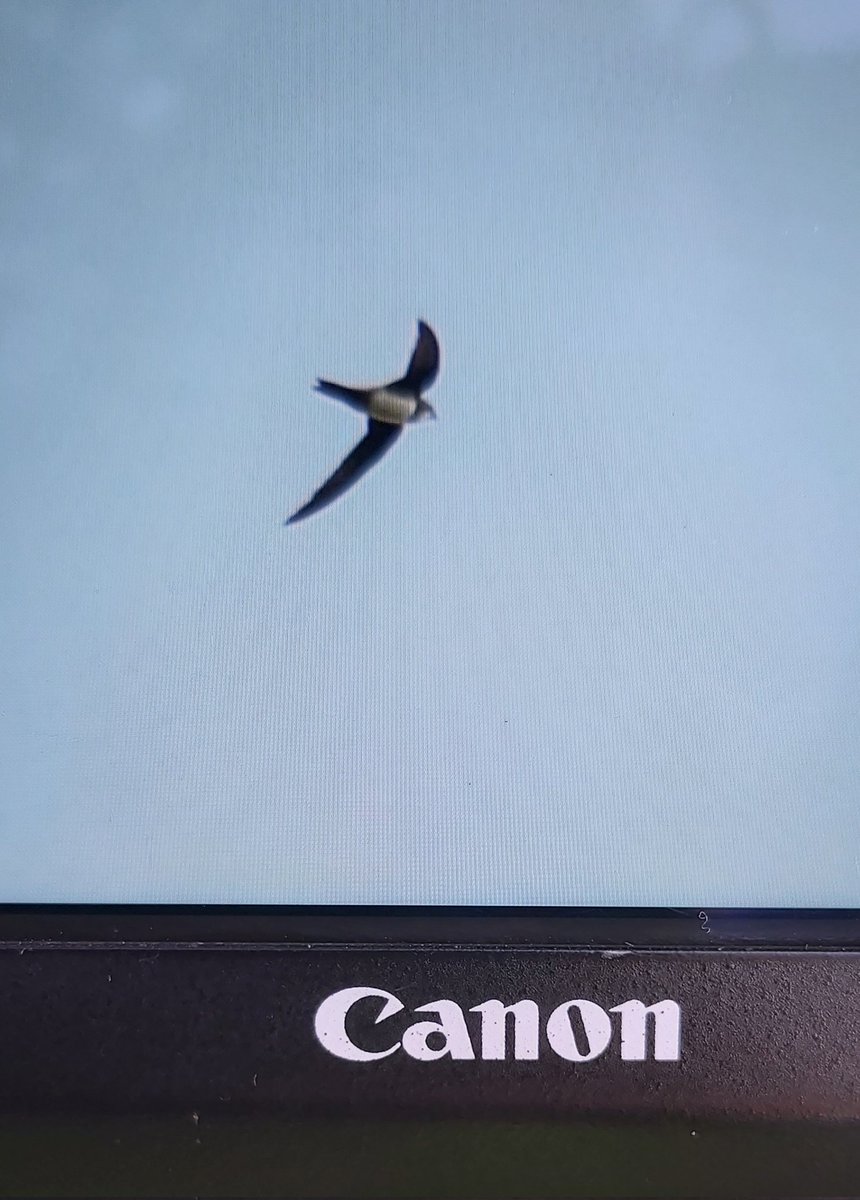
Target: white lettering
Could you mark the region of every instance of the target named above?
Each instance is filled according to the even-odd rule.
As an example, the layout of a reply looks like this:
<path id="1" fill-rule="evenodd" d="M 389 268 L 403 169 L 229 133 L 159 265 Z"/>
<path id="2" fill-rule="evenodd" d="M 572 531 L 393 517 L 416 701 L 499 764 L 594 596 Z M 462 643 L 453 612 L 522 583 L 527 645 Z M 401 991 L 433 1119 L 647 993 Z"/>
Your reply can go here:
<path id="1" fill-rule="evenodd" d="M 346 1031 L 346 1016 L 350 1009 L 361 1000 L 376 997 L 385 1002 L 373 1022 L 378 1024 L 404 1009 L 402 1002 L 388 991 L 372 988 L 353 987 L 342 990 L 326 998 L 317 1009 L 314 1021 L 315 1033 L 322 1046 L 337 1057 L 356 1062 L 369 1062 L 384 1058 L 396 1052 L 400 1045 L 399 1041 L 386 1050 L 374 1052 L 364 1050 L 353 1044 Z"/>
<path id="2" fill-rule="evenodd" d="M 472 1007 L 469 1011 L 478 1013 L 482 1015 L 481 1036 L 481 1059 L 486 1060 L 504 1060 L 506 1056 L 506 1018 L 510 1013 L 514 1018 L 514 1059 L 519 1060 L 537 1060 L 539 1056 L 539 1008 L 533 1000 L 523 1000 L 505 1007 L 500 1000 L 493 999 Z"/>
<path id="3" fill-rule="evenodd" d="M 362 1010 L 364 1025 L 379 1024 L 406 1010 L 399 997 L 383 989 L 351 986 L 326 997 L 316 1011 L 313 1025 L 322 1048 L 335 1056 L 353 1062 L 372 1062 L 392 1056 L 401 1048 L 411 1059 L 429 1063 L 445 1057 L 462 1061 L 476 1060 L 475 1050 L 463 1009 L 454 1000 L 444 999 L 415 1007 L 414 1014 L 433 1014 L 437 1019 L 411 1022 L 397 1041 L 393 1032 L 400 1023 L 394 1025 L 386 1048 L 371 1051 L 355 1043 L 346 1028 L 352 1008 L 368 1000 L 377 1002 Z M 608 1011 L 592 1001 L 577 998 L 558 1005 L 545 1021 L 546 1040 L 554 1053 L 570 1063 L 587 1063 L 603 1055 L 611 1043 L 613 1034 L 612 1013 L 620 1016 L 620 1058 L 626 1062 L 677 1061 L 681 1058 L 681 1007 L 669 998 L 647 1006 L 638 999 L 616 1005 Z M 480 1017 L 480 1058 L 484 1061 L 505 1061 L 513 1041 L 513 1058 L 518 1061 L 536 1061 L 540 1055 L 541 1012 L 534 1001 L 526 999 L 507 1005 L 495 998 L 468 1009 Z M 354 1017 L 349 1026 L 355 1035 L 361 1027 Z M 513 1017 L 513 1038 L 507 1038 Z"/>
<path id="4" fill-rule="evenodd" d="M 584 1062 L 593 1060 L 605 1051 L 610 1042 L 612 1034 L 611 1020 L 603 1008 L 589 1000 L 577 999 L 558 1006 L 547 1020 L 546 1032 L 551 1048 L 561 1057 L 572 1062 Z M 584 1053 L 579 1049 L 569 1015 L 572 1008 L 577 1008 L 581 1017 L 587 1045 Z"/>
<path id="5" fill-rule="evenodd" d="M 453 1059 L 464 1060 L 473 1060 L 475 1055 L 462 1009 L 454 1001 L 440 1000 L 433 1003 L 417 1007 L 414 1012 L 439 1014 L 439 1022 L 428 1021 L 412 1024 L 404 1034 L 402 1043 L 404 1051 L 412 1058 L 422 1061 L 433 1061 L 448 1055 Z M 444 1038 L 444 1044 L 440 1047 L 428 1046 L 427 1038 L 434 1035 Z"/>
<path id="6" fill-rule="evenodd" d="M 647 1018 L 650 1013 L 654 1019 L 654 1051 L 653 1056 L 655 1061 L 678 1061 L 680 1057 L 680 1007 L 674 1000 L 665 1000 L 646 1007 L 640 1000 L 632 1000 L 614 1007 L 609 1012 L 621 1014 L 621 1059 L 627 1061 L 644 1061 L 647 1057 Z"/>

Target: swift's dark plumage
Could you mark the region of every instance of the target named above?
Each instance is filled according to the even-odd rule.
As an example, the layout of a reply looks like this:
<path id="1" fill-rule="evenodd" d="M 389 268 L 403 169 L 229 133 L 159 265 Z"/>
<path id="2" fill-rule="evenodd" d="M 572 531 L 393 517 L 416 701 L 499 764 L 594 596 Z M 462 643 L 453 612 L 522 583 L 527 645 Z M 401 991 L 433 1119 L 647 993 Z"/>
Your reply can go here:
<path id="1" fill-rule="evenodd" d="M 289 518 L 286 524 L 292 524 L 317 512 L 336 499 L 375 464 L 400 435 L 403 426 L 383 423 L 371 419 L 368 423 L 368 430 L 365 436 L 353 449 L 332 475 L 317 491 L 308 502 Z"/>
<path id="2" fill-rule="evenodd" d="M 390 387 L 412 392 L 417 396 L 431 387 L 437 376 L 440 360 L 440 351 L 438 341 L 431 328 L 425 322 L 418 320 L 419 336 L 405 376 Z"/>
<path id="3" fill-rule="evenodd" d="M 284 524 L 293 524 L 321 510 L 341 495 L 367 472 L 397 440 L 405 424 L 435 416 L 434 410 L 422 397 L 422 392 L 431 386 L 438 373 L 440 358 L 439 344 L 434 333 L 425 322 L 419 320 L 417 341 L 405 375 L 399 379 L 376 388 L 361 389 L 322 379 L 317 380 L 316 390 L 368 415 L 367 433 L 330 477 L 301 508 L 296 511 Z"/>

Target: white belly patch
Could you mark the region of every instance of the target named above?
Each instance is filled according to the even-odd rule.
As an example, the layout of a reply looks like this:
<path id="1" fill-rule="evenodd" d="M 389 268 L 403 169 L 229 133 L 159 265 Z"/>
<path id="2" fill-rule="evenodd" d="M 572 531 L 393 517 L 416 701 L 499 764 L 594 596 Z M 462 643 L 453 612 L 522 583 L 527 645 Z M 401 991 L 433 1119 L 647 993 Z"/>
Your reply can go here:
<path id="1" fill-rule="evenodd" d="M 417 406 L 414 398 L 383 389 L 371 391 L 369 402 L 369 416 L 377 421 L 393 424 L 405 424 L 414 414 Z"/>

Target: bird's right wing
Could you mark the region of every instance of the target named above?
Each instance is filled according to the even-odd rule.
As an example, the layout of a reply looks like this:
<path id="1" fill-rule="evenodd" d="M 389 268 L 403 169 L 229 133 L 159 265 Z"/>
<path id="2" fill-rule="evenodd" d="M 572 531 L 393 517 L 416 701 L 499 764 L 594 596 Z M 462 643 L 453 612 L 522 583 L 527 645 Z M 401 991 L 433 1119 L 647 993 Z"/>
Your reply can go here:
<path id="1" fill-rule="evenodd" d="M 402 430 L 402 426 L 381 422 L 371 419 L 368 423 L 368 430 L 364 438 L 359 442 L 331 476 L 317 491 L 310 500 L 288 519 L 285 524 L 293 524 L 319 511 L 341 495 L 377 462 L 396 440 Z"/>

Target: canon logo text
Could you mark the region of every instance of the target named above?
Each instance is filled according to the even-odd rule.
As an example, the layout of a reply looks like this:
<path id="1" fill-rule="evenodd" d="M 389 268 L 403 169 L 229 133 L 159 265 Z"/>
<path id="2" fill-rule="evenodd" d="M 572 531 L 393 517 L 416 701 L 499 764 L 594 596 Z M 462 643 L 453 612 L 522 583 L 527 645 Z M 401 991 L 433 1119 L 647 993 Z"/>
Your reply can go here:
<path id="1" fill-rule="evenodd" d="M 601 1057 L 615 1041 L 622 1061 L 679 1061 L 681 1024 L 679 1004 L 669 998 L 647 1005 L 635 998 L 607 1009 L 588 999 L 571 999 L 554 1007 L 544 1019 L 537 1003 L 527 998 L 506 1005 L 499 999 L 489 999 L 466 1010 L 475 1016 L 470 1021 L 457 1001 L 441 999 L 415 1007 L 411 1013 L 432 1015 L 433 1020 L 393 1020 L 407 1008 L 394 993 L 371 987 L 350 987 L 327 996 L 317 1008 L 314 1023 L 315 1033 L 322 1047 L 334 1056 L 353 1062 L 372 1063 L 400 1052 L 417 1061 L 432 1062 L 445 1057 L 457 1060 L 539 1060 L 543 1041 L 557 1057 L 572 1063 L 586 1063 Z M 366 1029 L 384 1025 L 389 1035 L 386 1039 L 360 1037 L 361 1025 Z"/>

